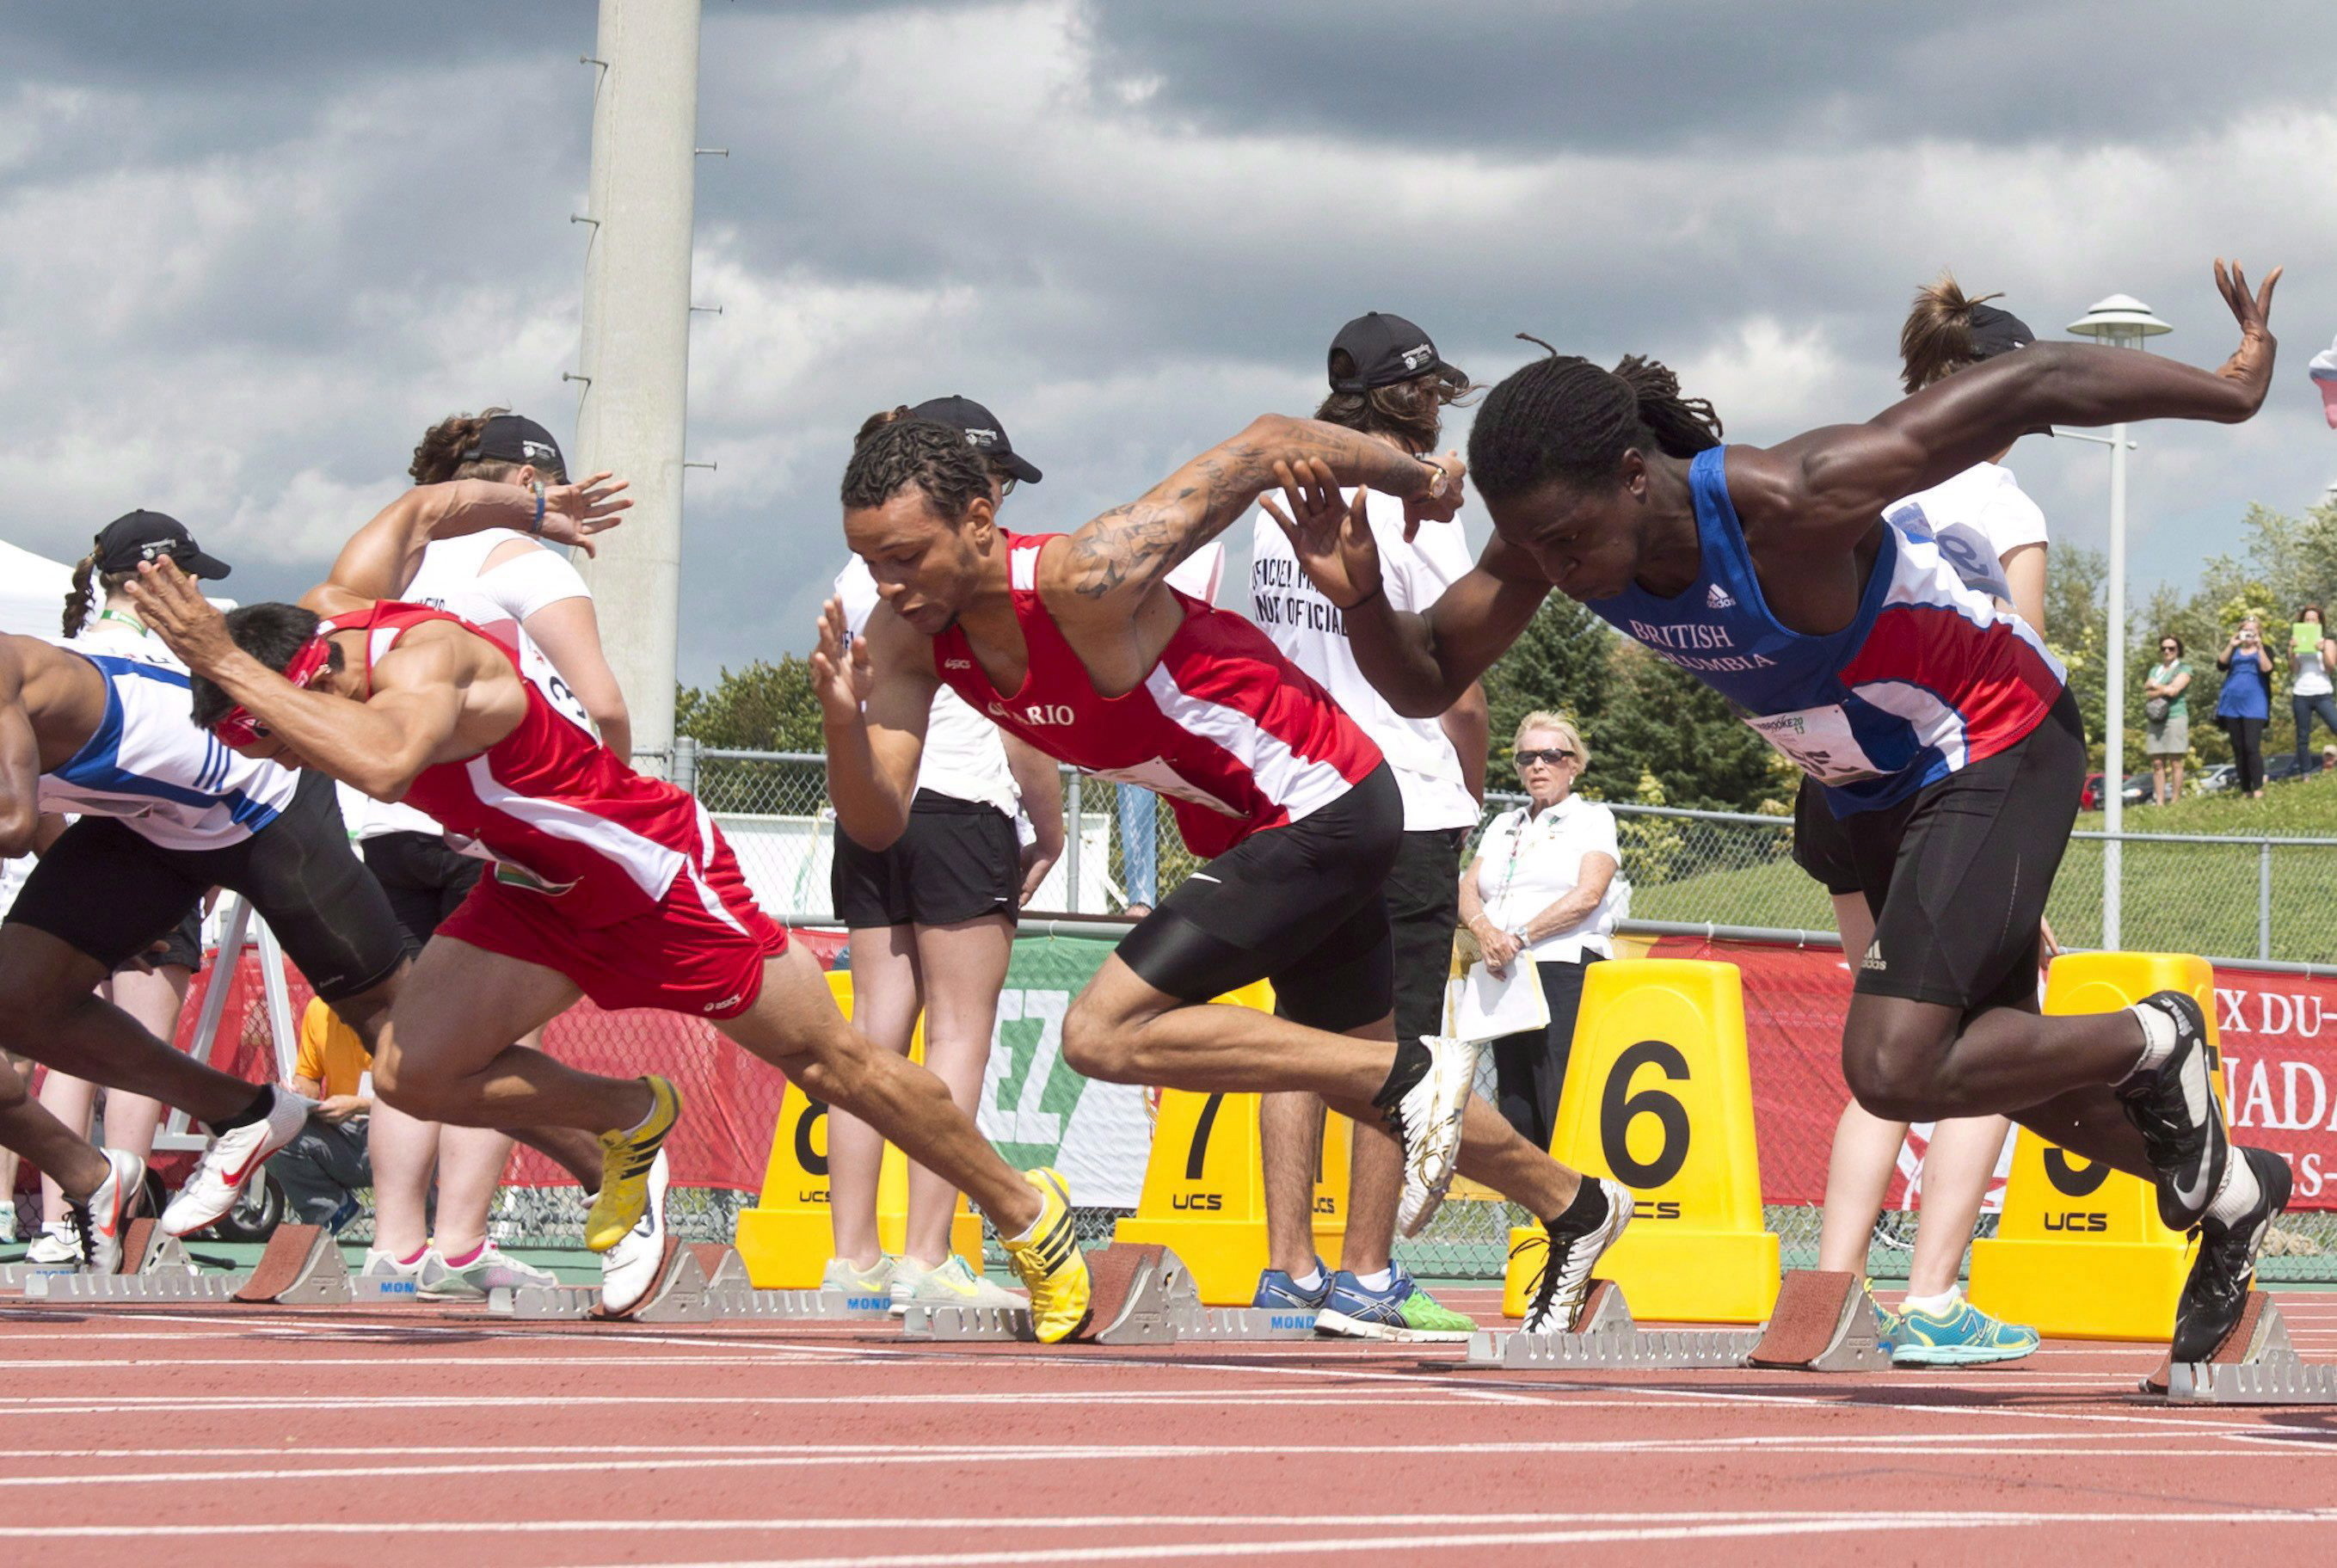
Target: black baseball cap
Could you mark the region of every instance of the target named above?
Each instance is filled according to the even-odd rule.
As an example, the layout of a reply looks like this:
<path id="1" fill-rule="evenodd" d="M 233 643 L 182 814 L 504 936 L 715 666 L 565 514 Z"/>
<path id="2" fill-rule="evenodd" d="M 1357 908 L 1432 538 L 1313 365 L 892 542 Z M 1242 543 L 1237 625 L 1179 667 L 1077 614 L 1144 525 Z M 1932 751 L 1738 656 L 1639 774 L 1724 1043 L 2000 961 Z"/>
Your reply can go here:
<path id="1" fill-rule="evenodd" d="M 1041 471 L 1014 453 L 1002 424 L 987 407 L 963 396 L 953 395 L 921 403 L 909 410 L 912 417 L 934 421 L 955 427 L 966 435 L 969 444 L 988 458 L 993 459 L 1022 483 L 1037 484 L 1041 478 Z"/>
<path id="2" fill-rule="evenodd" d="M 552 468 L 566 473 L 564 459 L 558 443 L 548 430 L 531 419 L 513 414 L 499 414 L 486 419 L 470 446 L 463 452 L 460 461 L 493 460 Z"/>
<path id="3" fill-rule="evenodd" d="M 1373 312 L 1346 323 L 1334 338 L 1330 351 L 1332 358 L 1344 351 L 1352 358 L 1356 374 L 1344 378 L 1332 370 L 1329 384 L 1335 392 L 1356 394 L 1418 377 L 1434 370 L 1457 378 L 1462 373 L 1442 360 L 1431 338 L 1416 325 L 1396 315 Z"/>
<path id="4" fill-rule="evenodd" d="M 2037 338 L 2026 323 L 2009 311 L 1982 303 L 1973 305 L 1970 311 L 1970 330 L 1972 353 L 1974 360 L 1984 360 L 2029 345 Z"/>
<path id="5" fill-rule="evenodd" d="M 197 578 L 223 579 L 230 575 L 231 567 L 200 552 L 182 524 L 167 514 L 142 509 L 124 514 L 111 523 L 95 536 L 96 570 L 106 574 L 133 572 L 143 563 L 166 558 L 175 561 L 183 572 Z"/>

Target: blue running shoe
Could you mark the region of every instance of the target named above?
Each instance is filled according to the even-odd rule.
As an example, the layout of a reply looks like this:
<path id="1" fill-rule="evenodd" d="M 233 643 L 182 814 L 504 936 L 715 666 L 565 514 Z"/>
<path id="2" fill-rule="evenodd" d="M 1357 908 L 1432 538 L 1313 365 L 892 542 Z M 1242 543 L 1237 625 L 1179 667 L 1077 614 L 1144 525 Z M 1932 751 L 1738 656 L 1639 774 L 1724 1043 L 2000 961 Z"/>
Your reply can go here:
<path id="1" fill-rule="evenodd" d="M 1887 1316 L 1880 1341 L 1896 1367 L 1960 1366 L 2010 1361 L 2025 1357 L 2039 1348 L 2040 1337 L 2034 1328 L 2004 1323 L 1981 1311 L 1961 1295 L 1944 1314 L 1912 1308 Z"/>
<path id="2" fill-rule="evenodd" d="M 1391 1283 L 1382 1290 L 1365 1287 L 1354 1273 L 1344 1269 L 1330 1277 L 1327 1298 L 1316 1320 L 1316 1333 L 1405 1342 L 1466 1342 L 1477 1329 L 1475 1322 L 1443 1308 L 1420 1288 L 1401 1264 L 1391 1264 Z"/>
<path id="3" fill-rule="evenodd" d="M 1262 1271 L 1252 1304 L 1254 1308 L 1282 1311 L 1296 1310 L 1317 1311 L 1323 1307 L 1333 1285 L 1329 1271 L 1318 1257 L 1315 1260 L 1314 1271 L 1321 1277 L 1321 1283 L 1312 1291 L 1300 1289 L 1286 1272 L 1271 1269 Z"/>

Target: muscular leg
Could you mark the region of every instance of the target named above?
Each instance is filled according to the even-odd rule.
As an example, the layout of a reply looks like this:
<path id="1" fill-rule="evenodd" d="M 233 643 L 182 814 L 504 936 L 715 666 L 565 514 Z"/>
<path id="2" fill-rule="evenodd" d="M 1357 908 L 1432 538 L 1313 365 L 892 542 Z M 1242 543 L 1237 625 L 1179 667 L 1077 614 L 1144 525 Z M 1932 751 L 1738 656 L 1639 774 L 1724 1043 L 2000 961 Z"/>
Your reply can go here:
<path id="1" fill-rule="evenodd" d="M 639 1081 L 609 1078 L 572 1069 L 540 1051 L 513 1044 L 576 1001 L 579 988 L 554 970 L 484 950 L 442 935 L 434 937 L 412 967 L 411 981 L 399 994 L 390 1028 L 378 1036 L 374 1070 L 376 1093 L 383 1101 L 418 1118 L 460 1125 L 523 1129 L 569 1129 L 590 1135 L 636 1125 L 654 1109 L 650 1089 Z"/>
<path id="2" fill-rule="evenodd" d="M 1959 1032 L 1961 1014 L 1953 1007 L 1862 992 L 1853 999 L 1844 1035 L 1844 1073 L 1860 1103 L 1874 1115 L 1896 1121 L 2001 1113 L 2122 1171 L 2149 1179 L 2153 1174 L 2140 1134 L 2127 1122 L 2111 1085 L 2132 1071 L 2145 1045 L 2141 1025 L 2130 1012 L 2049 1017 L 2010 1007 L 1990 1008 Z M 2069 1143 L 2044 1122 L 2072 1127 L 2090 1146 Z"/>
<path id="3" fill-rule="evenodd" d="M 207 1123 L 230 1119 L 252 1106 L 256 1087 L 187 1057 L 155 1037 L 124 1012 L 93 994 L 106 972 L 102 965 L 46 933 L 16 921 L 0 926 L 0 1047 L 116 1090 L 148 1094 Z"/>
<path id="4" fill-rule="evenodd" d="M 945 1084 L 955 1105 L 971 1119 L 974 1117 L 992 1042 L 999 997 L 1011 959 L 1014 926 L 1003 916 L 987 916 L 966 921 L 914 927 L 925 1001 L 924 1065 Z M 958 1191 L 950 1181 L 919 1163 L 909 1165 L 904 1254 L 919 1267 L 934 1267 L 948 1258 Z"/>
<path id="5" fill-rule="evenodd" d="M 1110 957 L 1074 1002 L 1064 1022 L 1064 1058 L 1075 1070 L 1104 1081 L 1230 1092 L 1309 1090 L 1359 1124 L 1380 1125 L 1381 1114 L 1372 1102 L 1393 1070 L 1394 1044 L 1315 1030 L 1247 1007 L 1184 1002 L 1146 984 L 1117 956 Z M 1458 1171 L 1527 1207 L 1538 1219 L 1556 1218 L 1573 1200 L 1579 1176 L 1533 1147 L 1481 1100 L 1472 1097 L 1463 1120 Z"/>
<path id="6" fill-rule="evenodd" d="M 913 927 L 905 925 L 853 928 L 849 934 L 853 985 L 852 1025 L 879 1049 L 907 1057 L 921 1002 L 919 966 Z M 875 1214 L 885 1138 L 863 1120 L 832 1105 L 827 1113 L 830 1210 L 835 1255 L 863 1269 L 874 1267 L 883 1253 Z"/>
<path id="7" fill-rule="evenodd" d="M 910 1160 L 939 1173 L 979 1206 L 1003 1235 L 1012 1236 L 1031 1229 L 1042 1210 L 1039 1195 L 981 1136 L 971 1118 L 954 1104 L 941 1080 L 924 1068 L 875 1045 L 845 1022 L 814 962 L 798 946 L 765 962 L 763 988 L 751 1008 L 719 1026 L 728 1038 L 781 1069 L 814 1096 L 856 1113 L 904 1151 Z"/>
<path id="8" fill-rule="evenodd" d="M 32 1163 L 73 1199 L 85 1199 L 103 1182 L 110 1170 L 103 1156 L 89 1142 L 29 1097 L 24 1079 L 11 1065 L 0 1063 L 0 1144 Z"/>

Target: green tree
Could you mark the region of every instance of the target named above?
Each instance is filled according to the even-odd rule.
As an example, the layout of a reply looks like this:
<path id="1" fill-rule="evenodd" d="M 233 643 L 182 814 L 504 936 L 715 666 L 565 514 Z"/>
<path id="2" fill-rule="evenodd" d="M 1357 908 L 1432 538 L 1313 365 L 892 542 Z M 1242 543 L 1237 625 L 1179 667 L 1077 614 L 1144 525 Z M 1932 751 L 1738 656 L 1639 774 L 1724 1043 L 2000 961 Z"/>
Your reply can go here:
<path id="1" fill-rule="evenodd" d="M 693 737 L 701 746 L 726 749 L 819 752 L 825 750 L 821 719 L 807 662 L 796 655 L 784 655 L 775 665 L 759 660 L 735 672 L 725 667 L 715 689 L 681 688 L 677 692 L 675 731 Z"/>
<path id="2" fill-rule="evenodd" d="M 1518 724 L 1525 715 L 1540 709 L 1563 713 L 1582 728 L 1594 750 L 1600 745 L 1594 732 L 1602 725 L 1614 683 L 1612 659 L 1619 638 L 1579 603 L 1552 593 L 1515 642 L 1483 676 L 1490 710 L 1493 769 L 1490 771 L 1496 788 L 1514 788 L 1514 780 L 1504 783 L 1501 777 Z"/>
<path id="3" fill-rule="evenodd" d="M 1593 769 L 1585 789 L 1610 800 L 1658 798 L 1647 786 L 1652 780 L 1665 804 L 1688 808 L 1755 811 L 1790 800 L 1794 779 L 1772 764 L 1773 753 L 1720 695 L 1690 673 L 1631 642 L 1619 645 L 1610 662 L 1615 686 L 1593 747 Z"/>

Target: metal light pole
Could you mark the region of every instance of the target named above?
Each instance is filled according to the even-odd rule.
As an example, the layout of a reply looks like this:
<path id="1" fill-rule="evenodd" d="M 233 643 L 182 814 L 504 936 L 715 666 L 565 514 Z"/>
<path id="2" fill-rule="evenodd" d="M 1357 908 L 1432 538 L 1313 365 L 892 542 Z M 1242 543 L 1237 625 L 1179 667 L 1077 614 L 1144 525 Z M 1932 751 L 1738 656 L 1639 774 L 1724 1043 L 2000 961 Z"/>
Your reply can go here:
<path id="1" fill-rule="evenodd" d="M 699 0 L 601 0 L 596 54 L 585 62 L 596 74 L 588 229 L 575 451 L 577 475 L 608 469 L 629 480 L 634 504 L 622 526 L 597 540 L 598 559 L 580 564 L 594 587 L 603 642 L 631 711 L 636 750 L 664 750 L 672 743 L 690 290 Z"/>
<path id="2" fill-rule="evenodd" d="M 2104 778 L 2106 825 L 2102 940 L 2103 948 L 2114 950 L 2121 946 L 2122 844 L 2117 836 L 2123 828 L 2126 662 L 2128 655 L 2126 606 L 2127 481 L 2127 426 L 2120 422 L 2110 432 L 2110 537 L 2107 569 L 2107 655 Z M 2067 329 L 2107 346 L 2141 349 L 2146 338 L 2172 331 L 2171 325 L 2155 317 L 2140 300 L 2118 293 L 2100 300 Z"/>

